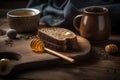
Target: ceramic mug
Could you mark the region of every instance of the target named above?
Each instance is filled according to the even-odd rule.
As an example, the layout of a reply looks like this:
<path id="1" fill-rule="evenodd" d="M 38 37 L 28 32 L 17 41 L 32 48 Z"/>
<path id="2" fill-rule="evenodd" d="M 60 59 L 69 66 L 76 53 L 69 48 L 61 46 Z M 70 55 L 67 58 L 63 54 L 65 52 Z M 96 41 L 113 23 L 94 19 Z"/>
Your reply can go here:
<path id="1" fill-rule="evenodd" d="M 17 32 L 22 33 L 31 32 L 37 30 L 37 29 L 39 26 L 40 15 L 40 11 L 36 9 L 32 8 L 18 8 L 20 9 L 15 9 L 8 12 L 7 13 L 7 17 L 8 23 L 10 27 L 11 28 L 16 30 Z"/>
<path id="2" fill-rule="evenodd" d="M 77 15 L 73 20 L 73 24 L 75 28 L 80 34 L 82 37 L 86 38 L 91 42 L 95 43 L 102 42 L 108 40 L 111 32 L 111 24 L 109 16 L 109 12 L 107 8 L 99 6 L 89 6 L 91 7 L 84 8 L 83 13 L 84 14 Z"/>

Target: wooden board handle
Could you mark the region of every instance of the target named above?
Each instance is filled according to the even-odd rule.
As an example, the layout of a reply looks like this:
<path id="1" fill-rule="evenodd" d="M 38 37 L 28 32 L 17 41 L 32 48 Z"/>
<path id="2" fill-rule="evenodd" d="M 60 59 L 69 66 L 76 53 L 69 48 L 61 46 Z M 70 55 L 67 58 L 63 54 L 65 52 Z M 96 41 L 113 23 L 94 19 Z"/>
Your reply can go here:
<path id="1" fill-rule="evenodd" d="M 49 49 L 45 47 L 45 49 L 44 47 L 45 51 L 50 52 L 52 54 L 64 59 L 68 61 L 73 63 L 75 60 L 74 59 L 64 55 L 60 53 L 53 50 Z"/>

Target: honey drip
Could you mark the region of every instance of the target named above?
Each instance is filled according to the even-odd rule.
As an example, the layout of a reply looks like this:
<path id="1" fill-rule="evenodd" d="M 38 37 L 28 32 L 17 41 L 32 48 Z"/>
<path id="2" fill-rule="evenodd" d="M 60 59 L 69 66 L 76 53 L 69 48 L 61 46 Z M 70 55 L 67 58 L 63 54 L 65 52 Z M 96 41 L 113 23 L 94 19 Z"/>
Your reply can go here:
<path id="1" fill-rule="evenodd" d="M 36 37 L 37 38 L 32 39 L 30 46 L 31 47 L 33 52 L 40 53 L 42 53 L 44 50 L 44 44 L 42 40 Z"/>

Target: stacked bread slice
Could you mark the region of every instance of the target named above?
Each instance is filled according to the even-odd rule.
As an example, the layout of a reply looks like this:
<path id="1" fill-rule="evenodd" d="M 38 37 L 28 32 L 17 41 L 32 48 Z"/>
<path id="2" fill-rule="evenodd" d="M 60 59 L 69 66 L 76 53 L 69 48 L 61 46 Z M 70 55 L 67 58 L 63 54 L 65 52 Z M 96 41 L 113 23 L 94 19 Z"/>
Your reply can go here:
<path id="1" fill-rule="evenodd" d="M 74 50 L 79 50 L 79 46 L 77 41 L 77 37 L 75 33 L 67 29 L 58 27 L 42 27 L 44 28 L 40 28 L 38 31 L 38 36 L 42 41 L 43 39 L 43 43 L 44 42 L 46 47 L 57 51 L 61 51 Z"/>

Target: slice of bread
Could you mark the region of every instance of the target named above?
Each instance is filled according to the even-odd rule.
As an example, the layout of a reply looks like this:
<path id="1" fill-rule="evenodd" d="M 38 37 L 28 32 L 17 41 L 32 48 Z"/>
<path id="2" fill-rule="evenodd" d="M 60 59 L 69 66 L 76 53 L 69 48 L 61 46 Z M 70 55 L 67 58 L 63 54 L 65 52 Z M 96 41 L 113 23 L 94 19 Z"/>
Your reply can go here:
<path id="1" fill-rule="evenodd" d="M 66 51 L 67 49 L 67 47 L 63 45 L 62 46 L 60 45 L 55 44 L 41 39 L 45 44 L 45 47 L 49 48 L 56 51 Z"/>
<path id="2" fill-rule="evenodd" d="M 42 27 L 44 28 L 40 28 L 38 31 L 38 37 L 42 39 L 47 45 L 48 48 L 51 48 L 53 45 L 54 48 L 52 49 L 55 50 L 56 50 L 56 49 L 53 49 L 56 48 L 58 49 L 57 50 L 61 49 L 63 49 L 60 51 L 73 50 L 78 50 L 79 48 L 79 46 L 77 42 L 77 38 L 75 33 L 67 29 L 58 27 Z M 50 45 L 51 47 L 49 47 Z M 55 46 L 56 44 L 56 47 Z M 58 46 L 60 47 L 57 47 Z"/>

